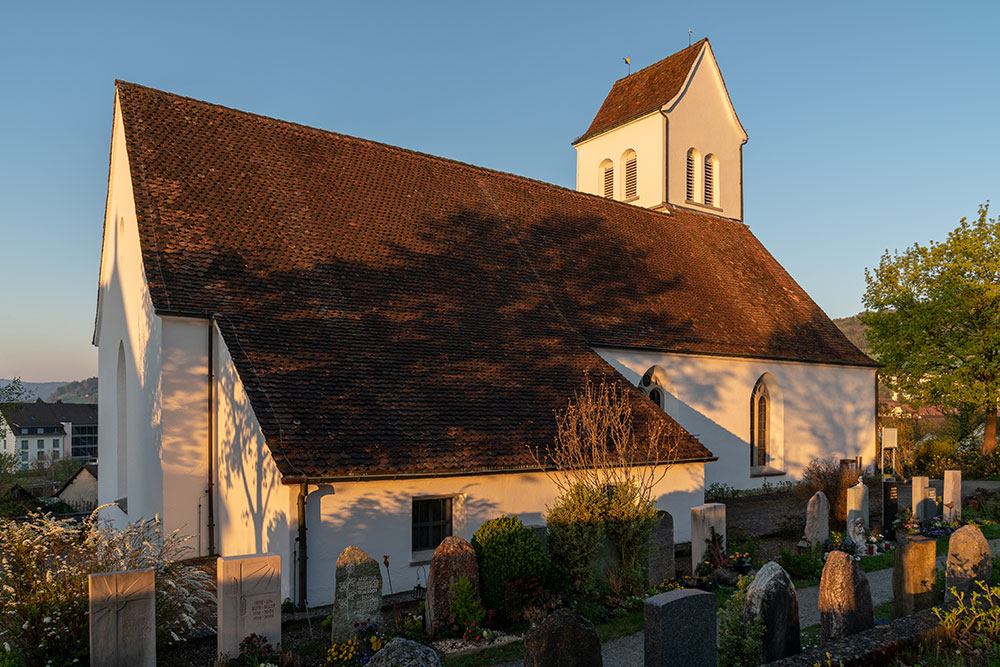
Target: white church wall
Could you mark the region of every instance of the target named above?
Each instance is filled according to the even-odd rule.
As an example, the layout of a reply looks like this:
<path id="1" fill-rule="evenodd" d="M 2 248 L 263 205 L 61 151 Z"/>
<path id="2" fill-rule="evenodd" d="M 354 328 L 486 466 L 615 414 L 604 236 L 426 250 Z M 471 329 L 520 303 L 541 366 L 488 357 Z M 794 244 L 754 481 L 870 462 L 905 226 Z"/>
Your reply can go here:
<path id="1" fill-rule="evenodd" d="M 656 112 L 589 139 L 577 145 L 577 190 L 600 196 L 604 195 L 603 171 L 600 165 L 607 159 L 613 163 L 615 180 L 614 200 L 624 201 L 624 163 L 622 159 L 626 151 L 633 150 L 636 154 L 637 176 L 637 198 L 628 202 L 641 207 L 655 207 L 666 201 L 663 147 L 665 143 L 664 120 L 660 113 Z"/>
<path id="2" fill-rule="evenodd" d="M 706 465 L 705 484 L 724 483 L 739 488 L 757 488 L 765 481 L 798 480 L 808 462 L 818 458 L 851 458 L 862 456 L 866 465 L 873 462 L 875 447 L 875 369 L 868 367 L 679 354 L 605 348 L 594 349 L 630 382 L 637 385 L 645 372 L 654 365 L 661 367 L 674 386 L 676 402 L 667 412 L 696 437 L 720 460 Z M 772 442 L 776 441 L 776 460 L 771 466 L 785 474 L 772 476 L 751 476 L 750 457 L 750 400 L 755 384 L 765 373 L 772 398 Z"/>
<path id="3" fill-rule="evenodd" d="M 294 579 L 293 543 L 296 526 L 295 498 L 298 492 L 298 486 L 282 485 L 280 476 L 229 352 L 221 337 L 216 336 L 216 437 L 217 491 L 216 495 L 217 551 L 222 556 L 269 553 L 281 556 L 282 572 L 282 598 L 294 597 L 291 583 Z"/>
<path id="4" fill-rule="evenodd" d="M 453 535 L 468 539 L 487 519 L 516 513 L 525 524 L 543 524 L 546 506 L 554 502 L 558 489 L 544 473 L 511 473 L 382 481 L 338 483 L 321 487 L 309 495 L 307 505 L 308 545 L 308 588 L 310 605 L 332 603 L 335 582 L 335 562 L 340 552 L 349 545 L 358 546 L 381 563 L 384 555 L 390 556 L 390 572 L 394 591 L 413 589 L 420 565 L 425 577 L 430 554 L 424 552 L 412 553 L 412 500 L 423 497 L 453 497 Z M 703 504 L 704 464 L 678 464 L 669 469 L 665 477 L 654 489 L 658 508 L 669 511 L 674 518 L 675 540 L 679 542 L 690 540 L 690 507 Z M 383 590 L 389 592 L 389 577 L 384 577 Z"/>
<path id="5" fill-rule="evenodd" d="M 116 99 L 112 144 L 112 151 L 99 283 L 99 311 L 94 340 L 98 347 L 100 421 L 98 426 L 100 447 L 99 503 L 104 504 L 127 497 L 128 516 L 115 507 L 107 509 L 104 516 L 118 523 L 151 517 L 162 512 L 162 493 L 160 469 L 160 377 L 161 321 L 154 313 L 146 282 L 139 244 L 138 231 L 121 114 Z M 120 352 L 123 358 L 122 375 L 118 373 Z"/>
<path id="6" fill-rule="evenodd" d="M 688 84 L 672 107 L 668 108 L 667 142 L 668 150 L 668 199 L 671 203 L 701 210 L 706 210 L 731 218 L 742 219 L 742 178 L 741 147 L 746 136 L 733 111 L 720 73 L 707 44 L 694 68 L 694 72 Z M 698 165 L 697 174 L 703 174 L 703 159 L 712 153 L 719 161 L 716 177 L 720 211 L 686 202 L 687 168 L 687 152 L 692 146 L 699 152 L 702 163 Z M 702 177 L 696 179 L 696 201 L 704 202 Z"/>

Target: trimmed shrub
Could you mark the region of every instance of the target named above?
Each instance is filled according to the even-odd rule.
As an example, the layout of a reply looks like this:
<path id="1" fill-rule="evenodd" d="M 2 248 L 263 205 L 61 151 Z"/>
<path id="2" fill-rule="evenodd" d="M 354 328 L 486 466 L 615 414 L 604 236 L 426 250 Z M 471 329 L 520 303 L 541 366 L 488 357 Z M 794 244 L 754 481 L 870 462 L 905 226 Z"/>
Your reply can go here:
<path id="1" fill-rule="evenodd" d="M 590 565 L 599 548 L 604 529 L 603 506 L 605 497 L 603 493 L 582 484 L 577 484 L 561 495 L 547 514 L 549 555 L 553 563 L 558 563 L 558 567 L 554 569 L 555 583 L 558 590 L 567 591 L 590 600 L 596 600 L 599 595 L 599 586 Z"/>
<path id="2" fill-rule="evenodd" d="M 631 594 L 644 590 L 649 550 L 649 538 L 656 524 L 657 511 L 652 501 L 647 498 L 642 498 L 637 487 L 633 485 L 619 485 L 608 490 L 604 507 L 605 531 L 617 549 L 621 566 L 616 576 Z"/>
<path id="3" fill-rule="evenodd" d="M 512 600 L 508 592 L 508 585 L 512 582 L 529 578 L 544 579 L 548 566 L 548 559 L 542 545 L 531 529 L 525 526 L 515 514 L 486 521 L 473 535 L 471 543 L 476 552 L 479 566 L 482 599 L 487 608 L 506 614 L 519 611 L 511 608 Z"/>

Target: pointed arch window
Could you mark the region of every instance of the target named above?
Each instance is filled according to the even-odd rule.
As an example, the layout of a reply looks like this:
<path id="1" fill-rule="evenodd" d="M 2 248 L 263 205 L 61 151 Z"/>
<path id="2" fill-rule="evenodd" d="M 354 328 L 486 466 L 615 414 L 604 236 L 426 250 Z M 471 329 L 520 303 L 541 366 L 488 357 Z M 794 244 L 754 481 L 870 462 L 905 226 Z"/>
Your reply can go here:
<path id="1" fill-rule="evenodd" d="M 623 185 L 624 199 L 626 201 L 637 198 L 637 160 L 635 151 L 629 150 L 623 155 L 624 173 L 624 181 Z"/>
<path id="2" fill-rule="evenodd" d="M 602 180 L 604 198 L 609 199 L 614 199 L 614 167 L 611 160 L 605 160 L 601 165 L 599 174 Z"/>
<path id="3" fill-rule="evenodd" d="M 718 207 L 718 160 L 714 154 L 710 154 L 705 157 L 704 164 L 704 203 L 709 206 Z"/>
<path id="4" fill-rule="evenodd" d="M 701 158 L 700 153 L 693 147 L 687 151 L 686 172 L 686 200 L 689 202 L 696 202 L 699 171 L 701 164 Z"/>
<path id="5" fill-rule="evenodd" d="M 772 413 L 771 400 L 767 385 L 761 377 L 754 388 L 751 398 L 750 410 L 751 424 L 750 434 L 751 454 L 750 466 L 761 467 L 769 465 L 770 455 L 770 444 Z"/>
<path id="6" fill-rule="evenodd" d="M 638 389 L 644 394 L 658 407 L 663 411 L 676 418 L 679 405 L 674 385 L 662 367 L 656 364 L 647 370 L 639 381 Z"/>

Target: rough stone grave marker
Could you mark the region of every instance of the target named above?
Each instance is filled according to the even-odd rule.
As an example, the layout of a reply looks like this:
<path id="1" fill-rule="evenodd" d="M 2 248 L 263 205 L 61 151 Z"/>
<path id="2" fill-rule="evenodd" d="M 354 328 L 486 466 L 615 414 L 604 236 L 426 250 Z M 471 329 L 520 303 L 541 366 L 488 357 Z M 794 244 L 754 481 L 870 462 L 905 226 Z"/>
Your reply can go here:
<path id="1" fill-rule="evenodd" d="M 851 526 L 856 518 L 862 518 L 866 529 L 870 527 L 869 506 L 869 495 L 867 486 L 860 482 L 858 484 L 847 489 L 846 502 L 847 526 Z"/>
<path id="2" fill-rule="evenodd" d="M 456 536 L 451 536 L 444 539 L 434 551 L 428 577 L 428 582 L 425 600 L 425 626 L 428 632 L 433 632 L 434 622 L 444 620 L 450 613 L 450 607 L 456 596 L 454 586 L 464 577 L 469 581 L 478 599 L 479 593 L 479 573 L 476 553 L 469 542 Z"/>
<path id="3" fill-rule="evenodd" d="M 541 624 L 531 628 L 524 637 L 524 667 L 603 667 L 600 639 L 592 623 L 585 618 L 565 609 L 560 609 L 549 615 Z"/>
<path id="4" fill-rule="evenodd" d="M 349 640 L 355 631 L 355 623 L 369 622 L 374 625 L 382 625 L 382 591 L 383 581 L 378 563 L 359 548 L 353 545 L 345 548 L 337 559 L 335 593 L 332 627 L 332 642 L 338 643 Z"/>
<path id="5" fill-rule="evenodd" d="M 945 521 L 952 522 L 960 518 L 962 505 L 962 474 L 961 470 L 946 470 L 944 474 L 943 512 Z"/>
<path id="6" fill-rule="evenodd" d="M 783 568 L 774 561 L 770 561 L 760 569 L 747 589 L 744 613 L 745 618 L 757 618 L 765 625 L 765 632 L 763 642 L 763 662 L 766 663 L 797 654 L 801 651 L 799 614 L 796 590 L 790 578 Z"/>
<path id="7" fill-rule="evenodd" d="M 968 593 L 981 590 L 975 582 L 979 581 L 988 585 L 991 581 L 992 569 L 992 554 L 989 544 L 978 527 L 967 525 L 960 528 L 951 535 L 946 565 L 945 600 L 950 601 L 956 599 L 950 590 L 954 587 L 959 593 Z"/>
<path id="8" fill-rule="evenodd" d="M 895 540 L 895 531 L 893 527 L 893 523 L 896 519 L 899 510 L 898 506 L 899 486 L 898 482 L 892 481 L 883 481 L 883 497 L 882 506 L 883 510 L 882 519 L 882 528 L 884 536 L 887 540 Z"/>
<path id="9" fill-rule="evenodd" d="M 646 599 L 644 605 L 644 663 L 646 667 L 658 667 L 670 665 L 683 665 L 687 667 L 715 667 L 717 659 L 717 632 L 716 599 L 714 594 L 694 589 L 680 589 L 659 594 Z"/>
<path id="10" fill-rule="evenodd" d="M 829 536 L 829 502 L 826 495 L 823 491 L 817 491 L 810 499 L 807 506 L 805 534 L 806 539 L 811 545 L 821 544 L 827 540 Z"/>
<path id="11" fill-rule="evenodd" d="M 156 660 L 155 603 L 155 578 L 153 569 L 146 569 L 102 574 L 88 575 L 90 630 L 90 663 L 92 667 L 155 667 Z"/>
<path id="12" fill-rule="evenodd" d="M 710 503 L 691 508 L 691 537 L 692 559 L 692 572 L 696 572 L 698 565 L 704 558 L 707 548 L 706 540 L 710 538 L 713 532 L 719 536 L 721 544 L 725 549 L 726 527 L 726 505 L 721 503 Z"/>
<path id="13" fill-rule="evenodd" d="M 281 642 L 281 621 L 280 576 L 281 560 L 279 555 L 248 555 L 231 557 L 219 557 L 217 563 L 217 650 L 219 655 L 227 655 L 234 659 L 239 653 L 239 645 L 249 635 L 254 634 L 265 637 L 271 645 L 277 647 Z"/>
<path id="14" fill-rule="evenodd" d="M 648 572 L 648 582 L 649 586 L 655 586 L 667 579 L 673 579 L 675 575 L 673 519 L 669 512 L 661 510 L 657 512 L 657 520 L 649 541 Z"/>
<path id="15" fill-rule="evenodd" d="M 822 573 L 819 591 L 818 606 L 821 618 L 821 643 L 825 645 L 830 642 L 874 627 L 873 604 L 868 579 L 852 557 L 841 551 L 832 551 L 827 558 Z"/>

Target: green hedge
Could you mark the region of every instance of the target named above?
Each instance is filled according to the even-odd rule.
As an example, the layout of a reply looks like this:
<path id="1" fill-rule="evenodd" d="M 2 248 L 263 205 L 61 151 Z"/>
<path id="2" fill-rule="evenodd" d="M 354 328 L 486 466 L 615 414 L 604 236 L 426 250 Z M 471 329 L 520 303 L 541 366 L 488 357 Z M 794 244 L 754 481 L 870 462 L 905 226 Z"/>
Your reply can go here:
<path id="1" fill-rule="evenodd" d="M 535 577 L 540 583 L 545 577 L 549 563 L 544 548 L 532 530 L 524 525 L 516 515 L 496 518 L 485 522 L 473 535 L 471 543 L 477 554 L 481 585 L 481 593 L 485 607 L 507 614 L 518 610 L 510 608 L 516 604 L 508 593 L 508 583 Z"/>

